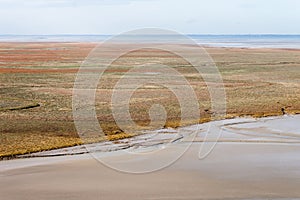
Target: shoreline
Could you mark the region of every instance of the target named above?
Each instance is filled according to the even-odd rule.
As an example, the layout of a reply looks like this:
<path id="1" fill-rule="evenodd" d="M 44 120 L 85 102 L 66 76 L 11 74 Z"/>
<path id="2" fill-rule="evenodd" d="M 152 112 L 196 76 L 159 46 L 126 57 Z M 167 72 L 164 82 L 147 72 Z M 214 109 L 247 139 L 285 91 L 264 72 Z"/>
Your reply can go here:
<path id="1" fill-rule="evenodd" d="M 179 139 L 174 142 L 170 142 L 175 130 L 159 130 L 149 135 L 131 141 L 135 145 L 128 149 L 103 153 L 95 151 L 92 155 L 88 154 L 69 156 L 39 157 L 27 159 L 19 159 L 0 162 L 0 191 L 3 198 L 8 199 L 42 199 L 48 199 L 57 200 L 62 198 L 76 200 L 82 199 L 83 195 L 87 199 L 95 199 L 96 196 L 107 199 L 122 199 L 126 193 L 126 199 L 205 199 L 247 199 L 251 200 L 264 199 L 300 199 L 299 188 L 300 160 L 299 156 L 300 148 L 300 131 L 298 123 L 300 116 L 289 116 L 262 118 L 258 119 L 245 118 L 226 120 L 221 138 L 252 141 L 258 139 L 267 141 L 274 140 L 286 142 L 296 140 L 298 144 L 282 143 L 273 143 L 233 142 L 218 143 L 210 154 L 203 159 L 199 159 L 200 142 L 192 142 L 188 150 L 184 150 L 189 140 Z M 125 171 L 147 169 L 157 163 L 163 163 L 178 150 L 185 152 L 176 161 L 156 171 L 138 174 L 132 174 Z M 179 128 L 184 139 L 185 134 L 189 135 L 189 131 L 193 130 L 199 125 Z M 207 127 L 204 123 L 199 129 L 197 136 L 201 138 Z M 142 157 L 135 153 L 141 152 Z"/>
<path id="2" fill-rule="evenodd" d="M 234 49 L 239 50 L 237 49 L 244 50 L 279 50 L 296 51 L 300 51 L 300 47 L 296 48 L 297 47 L 283 47 L 255 46 L 224 46 L 210 45 L 198 43 L 195 44 L 205 49 Z M 80 44 L 84 44 L 91 45 L 95 47 L 106 41 L 94 42 L 96 41 L 27 41 L 29 42 L 23 41 L 0 41 L 0 47 L 2 43 L 3 44 L 9 45 L 10 44 L 28 44 L 26 45 L 33 44 L 46 44 L 50 45 L 61 44 L 74 44 L 72 45 Z M 182 45 L 187 45 L 185 44 L 179 44 Z M 123 43 L 121 44 L 125 44 L 127 43 Z M 132 43 L 128 43 L 129 45 Z"/>
<path id="3" fill-rule="evenodd" d="M 299 114 L 289 115 L 277 115 L 256 117 L 250 116 L 240 116 L 221 119 L 214 120 L 205 122 L 198 124 L 194 124 L 186 125 L 174 128 L 167 128 L 156 130 L 152 130 L 142 131 L 138 134 L 134 136 L 125 139 L 97 142 L 95 143 L 70 146 L 42 151 L 34 152 L 23 154 L 7 156 L 0 159 L 0 162 L 5 161 L 12 160 L 33 158 L 44 157 L 52 157 L 75 156 L 85 154 L 89 154 L 89 148 L 94 148 L 97 146 L 104 146 L 104 149 L 99 151 L 107 152 L 114 151 L 118 151 L 134 147 L 127 142 L 133 139 L 133 141 L 139 138 L 147 137 L 149 135 L 153 134 L 153 132 L 174 135 L 179 132 L 185 129 L 196 126 L 205 126 L 210 124 L 219 123 L 223 124 L 224 127 L 230 125 L 235 124 L 235 125 L 245 123 L 243 122 L 248 120 L 252 123 L 258 122 L 264 120 L 269 120 L 298 117 L 299 119 L 300 115 Z M 264 140 L 258 139 L 254 140 L 232 139 L 218 139 L 217 143 L 237 143 L 270 144 L 300 144 L 300 134 L 299 137 L 299 141 L 295 140 L 288 141 L 272 140 Z M 205 141 L 204 138 L 195 138 L 194 140 L 189 142 L 197 143 L 210 142 L 215 142 L 215 140 L 213 139 Z M 180 138 L 176 138 L 175 141 L 184 139 L 182 137 Z M 226 124 L 227 121 L 232 123 Z M 233 123 L 230 121 L 238 121 Z"/>

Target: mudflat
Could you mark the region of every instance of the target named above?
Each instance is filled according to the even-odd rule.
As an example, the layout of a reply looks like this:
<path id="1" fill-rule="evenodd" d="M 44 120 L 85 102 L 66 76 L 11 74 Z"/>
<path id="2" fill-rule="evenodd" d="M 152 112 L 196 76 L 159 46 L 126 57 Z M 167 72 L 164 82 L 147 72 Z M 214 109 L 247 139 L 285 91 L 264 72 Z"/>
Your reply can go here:
<path id="1" fill-rule="evenodd" d="M 2 199 L 68 199 L 72 200 L 83 199 L 300 199 L 300 160 L 299 156 L 300 150 L 299 140 L 300 136 L 299 115 L 259 119 L 245 118 L 226 120 L 221 123 L 217 122 L 209 122 L 210 124 L 195 125 L 172 130 L 166 129 L 152 131 L 145 135 L 119 141 L 131 145 L 123 150 L 103 151 L 105 150 L 94 151 L 93 156 L 86 154 L 67 156 L 72 152 L 81 151 L 72 148 L 56 151 L 51 151 L 34 154 L 35 158 L 19 159 L 0 162 L 0 191 Z M 121 172 L 106 165 L 114 166 L 121 170 L 128 169 L 140 169 L 149 167 L 154 163 L 162 162 L 172 155 L 175 151 L 186 148 L 185 144 L 190 142 L 188 137 L 190 130 L 198 130 L 190 148 L 174 163 L 162 169 L 149 173 L 134 174 Z M 203 159 L 199 159 L 199 150 L 204 133 L 212 126 L 216 126 L 216 130 L 223 130 L 217 144 L 211 153 Z M 136 157 L 129 153 L 140 152 L 145 150 L 161 150 L 152 157 Z M 184 136 L 176 141 L 172 140 L 177 134 Z M 66 156 L 57 156 L 62 152 L 66 152 Z M 175 132 L 172 134 L 165 133 L 171 131 Z"/>

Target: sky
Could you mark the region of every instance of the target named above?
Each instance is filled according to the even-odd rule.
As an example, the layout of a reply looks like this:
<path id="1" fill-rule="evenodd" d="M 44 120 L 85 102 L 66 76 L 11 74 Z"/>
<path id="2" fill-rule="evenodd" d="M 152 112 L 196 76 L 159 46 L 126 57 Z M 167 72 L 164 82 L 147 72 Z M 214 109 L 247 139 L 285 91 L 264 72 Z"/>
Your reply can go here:
<path id="1" fill-rule="evenodd" d="M 0 34 L 40 35 L 63 34 L 117 34 L 135 29 L 151 27 L 173 30 L 185 34 L 300 34 L 300 0 L 0 0 Z"/>

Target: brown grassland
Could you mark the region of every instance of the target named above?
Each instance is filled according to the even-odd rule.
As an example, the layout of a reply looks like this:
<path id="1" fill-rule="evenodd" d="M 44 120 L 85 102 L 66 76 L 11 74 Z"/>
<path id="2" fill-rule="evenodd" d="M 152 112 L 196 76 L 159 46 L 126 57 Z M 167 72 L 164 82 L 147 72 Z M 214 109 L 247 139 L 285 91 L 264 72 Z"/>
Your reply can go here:
<path id="1" fill-rule="evenodd" d="M 16 155 L 82 144 L 83 142 L 78 136 L 75 129 L 72 112 L 72 93 L 74 81 L 79 67 L 84 59 L 96 45 L 92 43 L 0 43 L 0 158 L 4 159 Z M 223 118 L 230 118 L 238 116 L 249 116 L 260 117 L 276 115 L 282 115 L 283 111 L 290 114 L 300 114 L 300 50 L 287 49 L 205 48 L 214 60 L 222 76 L 226 91 L 227 115 Z M 126 55 L 114 63 L 105 73 L 99 84 L 97 95 L 96 103 L 97 115 L 106 137 L 91 138 L 89 142 L 95 142 L 107 139 L 114 140 L 129 137 L 134 133 L 124 133 L 115 123 L 110 108 L 112 90 L 119 79 L 134 64 L 138 63 L 142 64 L 153 60 L 169 65 L 186 76 L 196 93 L 201 107 L 201 118 L 193 121 L 180 122 L 180 108 L 175 95 L 165 88 L 159 87 L 141 87 L 132 97 L 130 108 L 132 117 L 139 125 L 146 126 L 149 122 L 148 109 L 155 103 L 159 103 L 165 106 L 168 115 L 165 127 L 175 127 L 194 123 L 210 121 L 212 117 L 209 93 L 204 82 L 188 64 L 169 53 L 156 50 L 144 49 Z"/>

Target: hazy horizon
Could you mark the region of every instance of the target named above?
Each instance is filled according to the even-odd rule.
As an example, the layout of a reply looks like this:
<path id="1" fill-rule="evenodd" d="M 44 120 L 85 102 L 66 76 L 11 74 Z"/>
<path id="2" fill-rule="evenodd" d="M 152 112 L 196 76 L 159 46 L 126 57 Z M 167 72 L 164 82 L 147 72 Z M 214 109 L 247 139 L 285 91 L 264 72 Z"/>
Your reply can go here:
<path id="1" fill-rule="evenodd" d="M 290 34 L 272 33 L 252 33 L 248 34 L 244 33 L 240 34 L 239 33 L 221 34 L 208 34 L 188 33 L 183 35 L 192 36 L 300 36 L 300 32 L 299 34 Z M 88 34 L 90 33 L 84 34 L 77 34 L 69 33 L 65 33 L 63 34 L 0 34 L 0 36 L 115 36 L 119 34 Z"/>

